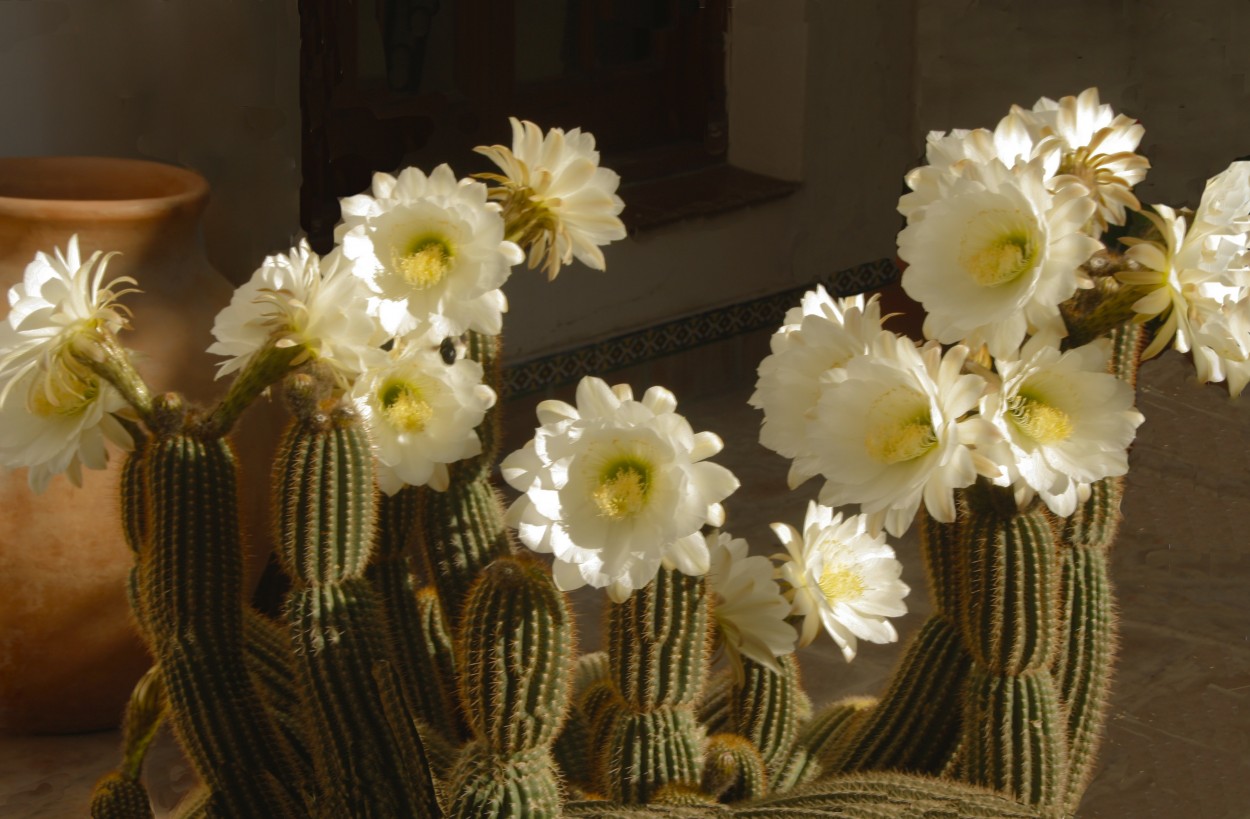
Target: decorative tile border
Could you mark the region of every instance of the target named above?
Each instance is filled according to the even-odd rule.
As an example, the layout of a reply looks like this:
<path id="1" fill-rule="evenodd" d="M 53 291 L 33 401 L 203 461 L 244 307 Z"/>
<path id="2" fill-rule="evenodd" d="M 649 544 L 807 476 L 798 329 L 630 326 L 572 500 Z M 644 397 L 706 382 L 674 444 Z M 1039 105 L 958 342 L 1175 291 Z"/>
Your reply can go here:
<path id="1" fill-rule="evenodd" d="M 886 286 L 898 279 L 899 271 L 893 259 L 883 258 L 825 276 L 809 285 L 722 308 L 718 308 L 621 335 L 572 350 L 505 366 L 503 388 L 505 397 L 515 397 L 577 380 L 588 374 L 612 371 L 748 332 L 780 326 L 786 311 L 797 305 L 802 294 L 819 283 L 836 296 L 846 296 Z"/>

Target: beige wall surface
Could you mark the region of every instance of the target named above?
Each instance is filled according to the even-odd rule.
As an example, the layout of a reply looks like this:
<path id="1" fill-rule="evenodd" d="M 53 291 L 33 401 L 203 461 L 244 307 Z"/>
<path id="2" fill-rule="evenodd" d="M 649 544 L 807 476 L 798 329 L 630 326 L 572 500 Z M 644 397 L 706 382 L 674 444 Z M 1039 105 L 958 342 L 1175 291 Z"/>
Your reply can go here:
<path id="1" fill-rule="evenodd" d="M 835 0 L 735 0 L 727 51 L 732 160 L 743 167 L 802 182 L 801 191 L 783 201 L 649 231 L 607 249 L 608 273 L 574 267 L 552 284 L 519 269 L 507 289 L 512 306 L 506 332 L 513 361 L 567 348 L 675 317 L 794 287 L 854 264 L 892 254 L 900 220 L 894 209 L 903 174 L 920 155 L 926 130 L 993 125 L 1012 103 L 1029 105 L 1041 95 L 1059 97 L 1098 84 L 1105 100 L 1148 126 L 1143 149 L 1155 164 L 1142 193 L 1146 202 L 1196 200 L 1203 180 L 1250 150 L 1246 47 L 1250 4 L 1221 0 L 1116 2 L 996 0 L 897 0 L 885 3 L 852 3 Z M 247 276 L 264 254 L 284 249 L 297 230 L 299 170 L 298 21 L 295 0 L 0 0 L 0 154 L 99 153 L 160 159 L 192 167 L 209 177 L 214 196 L 205 220 L 205 243 L 213 263 L 236 280 Z"/>

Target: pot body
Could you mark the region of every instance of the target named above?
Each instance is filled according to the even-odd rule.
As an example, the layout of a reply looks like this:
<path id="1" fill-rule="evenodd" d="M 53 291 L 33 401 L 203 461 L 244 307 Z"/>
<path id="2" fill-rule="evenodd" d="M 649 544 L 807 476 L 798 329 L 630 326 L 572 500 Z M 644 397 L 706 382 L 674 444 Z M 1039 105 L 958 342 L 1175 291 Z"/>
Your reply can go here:
<path id="1" fill-rule="evenodd" d="M 120 532 L 117 482 L 124 454 L 113 451 L 106 471 L 84 470 L 82 489 L 58 475 L 41 496 L 28 489 L 25 469 L 0 474 L 0 712 L 0 731 L 61 733 L 101 729 L 117 725 L 132 686 L 150 663 L 132 622 L 125 590 L 132 555 Z M 233 287 L 206 262 L 200 245 L 199 220 L 208 198 L 208 185 L 200 175 L 176 167 L 138 160 L 80 157 L 0 158 L 0 284 L 6 289 L 19 282 L 36 252 L 63 248 L 76 233 L 84 260 L 96 250 L 121 252 L 108 263 L 106 281 L 123 274 L 135 278 L 141 292 L 121 298 L 131 312 L 133 330 L 122 331 L 121 342 L 136 353 L 136 365 L 155 395 L 173 389 L 205 405 L 224 388 L 213 381 L 215 359 L 206 353 L 215 314 L 228 303 Z M 268 468 L 273 446 L 274 413 L 246 416 L 237 433 L 243 462 L 241 489 L 250 577 L 254 585 L 268 556 L 268 527 L 264 518 Z"/>

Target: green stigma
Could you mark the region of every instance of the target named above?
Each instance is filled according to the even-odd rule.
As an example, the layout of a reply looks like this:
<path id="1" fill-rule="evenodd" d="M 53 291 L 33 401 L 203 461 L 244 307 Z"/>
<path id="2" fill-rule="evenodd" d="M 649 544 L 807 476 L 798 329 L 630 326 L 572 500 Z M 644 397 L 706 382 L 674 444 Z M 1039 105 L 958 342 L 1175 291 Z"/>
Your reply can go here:
<path id="1" fill-rule="evenodd" d="M 592 493 L 592 498 L 601 516 L 613 520 L 623 520 L 633 517 L 644 508 L 652 485 L 652 466 L 647 462 L 633 456 L 625 456 L 610 461 L 600 473 L 597 486 Z"/>

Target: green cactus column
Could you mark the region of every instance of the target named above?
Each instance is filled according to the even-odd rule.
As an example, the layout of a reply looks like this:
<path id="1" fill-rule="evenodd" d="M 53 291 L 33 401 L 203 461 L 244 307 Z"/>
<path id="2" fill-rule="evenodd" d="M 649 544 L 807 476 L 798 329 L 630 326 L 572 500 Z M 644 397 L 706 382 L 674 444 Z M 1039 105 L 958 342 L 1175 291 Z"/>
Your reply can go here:
<path id="1" fill-rule="evenodd" d="M 900 770 L 935 775 L 946 769 L 958 745 L 962 719 L 962 687 L 972 661 L 957 625 L 961 603 L 960 521 L 949 524 L 937 522 L 923 509 L 918 516 L 920 546 L 935 610 L 907 648 L 878 704 L 860 710 L 855 719 L 832 726 L 821 738 L 819 757 L 822 771 Z"/>
<path id="2" fill-rule="evenodd" d="M 496 817 L 559 817 L 561 804 L 559 776 L 552 756 L 552 746 L 565 720 L 571 694 L 573 654 L 573 626 L 567 603 L 539 562 L 527 556 L 498 558 L 482 572 L 465 606 L 458 646 L 460 665 L 460 698 L 474 737 L 460 755 L 450 777 L 448 816 L 469 819 Z"/>
<path id="3" fill-rule="evenodd" d="M 387 612 L 394 645 L 395 672 L 406 702 L 410 703 L 416 718 L 438 734 L 438 741 L 453 745 L 462 744 L 468 737 L 468 728 L 461 714 L 456 689 L 454 646 L 437 592 L 430 586 L 422 586 L 411 558 L 417 537 L 419 496 L 430 489 L 408 486 L 391 496 L 381 498 L 376 554 L 366 571 Z"/>
<path id="4" fill-rule="evenodd" d="M 631 804 L 647 803 L 660 788 L 671 783 L 698 787 L 703 775 L 703 733 L 694 714 L 705 681 L 709 647 L 709 602 L 704 579 L 662 568 L 653 581 L 619 604 L 609 604 L 607 630 L 610 677 L 615 695 L 600 723 L 602 791 L 608 798 Z"/>
<path id="5" fill-rule="evenodd" d="M 1010 491 L 981 482 L 965 492 L 959 545 L 961 593 L 960 630 L 974 661 L 964 688 L 964 720 L 961 735 L 961 775 L 971 783 L 1006 792 L 1031 805 L 1051 810 L 1062 802 L 1067 774 L 1067 742 L 1056 684 L 1050 669 L 1059 632 L 1059 601 L 1060 549 L 1048 510 L 1038 498 L 1020 511 Z"/>
<path id="6" fill-rule="evenodd" d="M 434 784 L 422 759 L 406 759 L 393 739 L 374 673 L 378 665 L 389 664 L 388 643 L 389 630 L 373 587 L 363 575 L 374 548 L 376 512 L 372 450 L 356 415 L 343 407 L 323 414 L 297 399 L 290 402 L 298 415 L 285 437 L 277 459 L 275 504 L 279 511 L 279 558 L 293 581 L 285 609 L 306 708 L 305 715 L 315 739 L 313 747 L 319 809 L 352 816 L 437 815 Z"/>
<path id="7" fill-rule="evenodd" d="M 794 653 L 776 659 L 781 670 L 775 671 L 746 657 L 742 658 L 743 671 L 742 678 L 733 688 L 734 723 L 738 732 L 754 745 L 763 762 L 766 774 L 765 792 L 776 789 L 772 782 L 779 777 L 789 761 L 799 729 L 800 720 L 811 715 L 802 713 L 806 708 L 810 713 L 810 704 L 801 687 L 799 665 Z"/>
<path id="8" fill-rule="evenodd" d="M 286 755 L 245 664 L 242 550 L 236 504 L 236 462 L 227 442 L 217 439 L 206 440 L 181 431 L 173 431 L 146 445 L 143 469 L 147 491 L 145 509 L 149 524 L 141 545 L 137 578 L 138 612 L 164 680 L 171 721 L 196 770 L 211 792 L 209 807 L 213 815 L 270 817 L 303 813 L 301 799 L 291 787 L 299 787 L 298 763 Z M 167 406 L 161 411 L 176 417 L 178 406 Z M 180 424 L 172 417 L 170 428 Z"/>
<path id="9" fill-rule="evenodd" d="M 490 477 L 499 455 L 501 406 L 497 401 L 476 431 L 482 444 L 482 453 L 449 466 L 450 484 L 446 492 L 424 491 L 419 494 L 418 520 L 418 549 L 426 575 L 437 590 L 447 626 L 456 631 L 470 589 L 481 570 L 496 558 L 515 552 L 512 532 L 504 523 L 504 507 L 501 497 L 491 483 Z M 502 396 L 501 344 L 498 337 L 471 332 L 465 336 L 468 357 L 482 364 L 485 383 Z"/>

